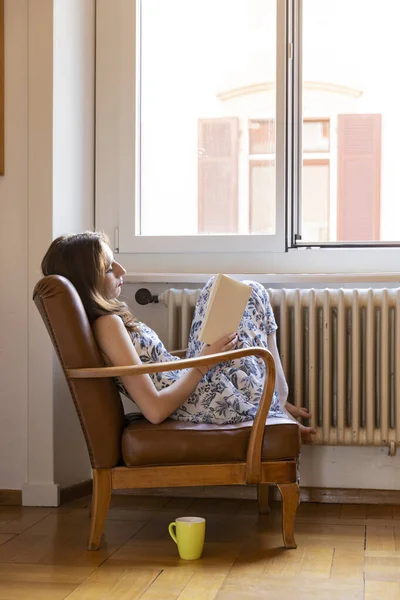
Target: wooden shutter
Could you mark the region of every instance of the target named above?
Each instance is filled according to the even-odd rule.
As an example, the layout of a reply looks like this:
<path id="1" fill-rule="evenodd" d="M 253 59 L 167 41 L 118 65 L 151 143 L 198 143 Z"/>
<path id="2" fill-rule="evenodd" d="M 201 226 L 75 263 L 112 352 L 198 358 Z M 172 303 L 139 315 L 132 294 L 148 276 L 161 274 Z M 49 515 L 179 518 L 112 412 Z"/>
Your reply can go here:
<path id="1" fill-rule="evenodd" d="M 198 157 L 198 232 L 215 234 L 234 233 L 238 231 L 238 131 L 239 127 L 237 118 L 217 118 L 215 119 L 199 119 L 199 127 L 198 140 L 199 146 Z"/>
<path id="2" fill-rule="evenodd" d="M 381 136 L 381 114 L 350 114 L 348 115 L 338 115 L 338 200 L 337 241 L 376 241 L 380 239 Z"/>

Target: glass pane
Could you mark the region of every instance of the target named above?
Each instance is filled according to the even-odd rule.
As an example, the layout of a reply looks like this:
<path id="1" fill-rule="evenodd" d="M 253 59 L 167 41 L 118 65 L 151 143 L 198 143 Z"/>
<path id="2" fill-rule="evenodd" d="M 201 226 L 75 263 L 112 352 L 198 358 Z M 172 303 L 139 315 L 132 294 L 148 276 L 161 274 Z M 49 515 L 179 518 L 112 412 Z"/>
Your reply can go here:
<path id="1" fill-rule="evenodd" d="M 302 142 L 303 148 L 303 152 L 328 152 L 330 148 L 330 124 L 329 120 L 310 120 L 304 119 L 303 124 Z"/>
<path id="2" fill-rule="evenodd" d="M 273 233 L 275 229 L 275 163 L 272 161 L 251 161 L 250 166 L 250 229 L 251 233 L 261 233 L 259 232 Z"/>
<path id="3" fill-rule="evenodd" d="M 257 184 L 257 198 L 268 198 L 267 206 L 273 206 L 265 228 L 259 224 L 254 229 L 250 227 L 251 202 L 249 165 L 252 154 L 275 153 L 276 39 L 276 0 L 149 0 L 141 0 L 140 146 L 140 220 L 138 235 L 177 235 L 275 233 L 275 182 L 272 189 L 270 180 L 275 178 L 274 156 L 268 171 L 268 179 Z M 258 129 L 251 129 L 250 122 Z"/>
<path id="4" fill-rule="evenodd" d="M 397 42 L 400 7 L 399 0 L 303 0 L 303 159 L 325 159 L 329 166 L 330 176 L 322 176 L 322 167 L 304 166 L 303 178 L 302 242 L 342 241 L 399 241 L 400 197 L 400 182 L 397 156 L 400 127 L 400 87 L 398 78 L 390 67 L 398 54 Z M 314 205 L 326 205 L 318 218 L 307 208 L 312 196 Z M 311 190 L 310 176 L 318 188 Z M 325 191 L 329 181 L 329 194 Z"/>
<path id="5" fill-rule="evenodd" d="M 309 161 L 304 161 L 303 168 L 303 217 L 304 223 L 303 238 L 311 242 L 327 242 L 329 229 L 330 175 L 330 170 L 329 161 L 319 160 Z"/>
<path id="6" fill-rule="evenodd" d="M 249 150 L 250 154 L 275 154 L 275 149 L 276 138 L 275 135 L 275 120 L 265 120 L 251 120 L 249 123 Z"/>

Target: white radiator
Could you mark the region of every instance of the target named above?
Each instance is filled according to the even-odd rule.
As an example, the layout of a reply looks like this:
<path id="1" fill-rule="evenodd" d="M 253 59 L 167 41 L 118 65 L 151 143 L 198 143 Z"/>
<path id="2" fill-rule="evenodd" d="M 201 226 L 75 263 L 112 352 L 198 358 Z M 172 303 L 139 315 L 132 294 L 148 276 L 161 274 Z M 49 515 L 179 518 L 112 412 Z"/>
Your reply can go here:
<path id="1" fill-rule="evenodd" d="M 400 442 L 400 289 L 267 289 L 278 325 L 278 345 L 289 388 L 289 400 L 297 406 L 307 406 L 313 415 L 310 424 L 316 428 L 315 443 L 331 445 L 387 445 L 392 456 Z M 181 290 L 169 289 L 158 297 L 168 308 L 168 345 L 170 349 L 186 348 L 194 307 L 200 290 Z"/>

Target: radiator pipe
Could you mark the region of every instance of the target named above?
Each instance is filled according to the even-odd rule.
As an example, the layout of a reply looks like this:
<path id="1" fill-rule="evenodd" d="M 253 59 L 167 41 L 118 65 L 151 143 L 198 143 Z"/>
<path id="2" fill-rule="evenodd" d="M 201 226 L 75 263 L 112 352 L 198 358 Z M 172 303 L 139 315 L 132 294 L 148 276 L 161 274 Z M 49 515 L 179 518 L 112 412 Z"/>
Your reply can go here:
<path id="1" fill-rule="evenodd" d="M 154 295 L 146 288 L 141 288 L 136 292 L 135 297 L 135 299 L 138 304 L 142 305 L 146 305 L 152 303 L 158 303 L 159 301 L 158 295 Z"/>

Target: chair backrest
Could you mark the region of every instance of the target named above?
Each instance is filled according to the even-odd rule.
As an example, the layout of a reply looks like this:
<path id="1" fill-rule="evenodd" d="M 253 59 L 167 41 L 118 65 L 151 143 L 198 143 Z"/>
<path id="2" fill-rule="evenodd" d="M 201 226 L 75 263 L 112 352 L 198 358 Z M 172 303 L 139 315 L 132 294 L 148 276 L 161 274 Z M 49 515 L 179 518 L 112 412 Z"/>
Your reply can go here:
<path id="1" fill-rule="evenodd" d="M 95 340 L 81 300 L 76 290 L 69 280 L 59 275 L 52 275 L 42 278 L 34 288 L 33 299 L 42 317 L 64 370 L 72 368 L 101 367 L 105 364 Z M 121 457 L 121 438 L 124 425 L 124 416 L 122 403 L 113 378 L 102 378 L 100 379 L 82 379 L 68 380 L 69 387 L 83 430 L 93 468 L 111 468 L 119 464 Z"/>

